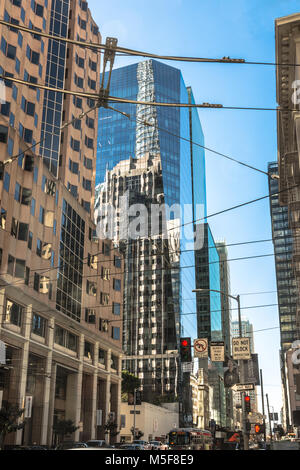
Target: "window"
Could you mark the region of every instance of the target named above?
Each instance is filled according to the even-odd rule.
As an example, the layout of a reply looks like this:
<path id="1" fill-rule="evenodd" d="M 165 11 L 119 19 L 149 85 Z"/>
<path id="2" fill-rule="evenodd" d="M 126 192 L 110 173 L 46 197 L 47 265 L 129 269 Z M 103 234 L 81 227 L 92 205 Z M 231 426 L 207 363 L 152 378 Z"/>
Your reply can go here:
<path id="1" fill-rule="evenodd" d="M 19 183 L 16 183 L 15 190 L 14 199 L 18 202 L 20 202 L 20 199 L 21 187 Z"/>
<path id="2" fill-rule="evenodd" d="M 121 268 L 121 263 L 122 261 L 121 257 L 117 256 L 114 256 L 114 266 L 118 268 Z"/>
<path id="3" fill-rule="evenodd" d="M 10 0 L 12 4 L 18 7 L 21 7 L 22 1 L 23 0 Z"/>
<path id="4" fill-rule="evenodd" d="M 13 236 L 19 240 L 23 241 L 27 241 L 28 237 L 29 225 L 18 221 L 13 217 L 12 219 L 11 234 Z"/>
<path id="5" fill-rule="evenodd" d="M 44 224 L 45 213 L 45 209 L 41 206 L 40 207 L 39 218 L 39 222 L 43 224 Z"/>
<path id="6" fill-rule="evenodd" d="M 50 299 L 51 296 L 51 289 L 50 278 L 42 275 L 37 274 L 39 273 L 34 273 L 34 284 L 33 286 L 34 290 L 43 294 L 48 294 Z"/>
<path id="7" fill-rule="evenodd" d="M 32 0 L 31 3 L 31 7 L 34 12 L 37 16 L 43 17 L 44 7 L 36 2 Z"/>
<path id="8" fill-rule="evenodd" d="M 91 89 L 96 90 L 96 81 L 89 78 L 88 79 L 88 85 Z"/>
<path id="9" fill-rule="evenodd" d="M 114 290 L 119 291 L 121 291 L 121 280 L 117 279 L 114 279 L 113 282 L 113 286 Z"/>
<path id="10" fill-rule="evenodd" d="M 46 323 L 47 323 L 46 319 L 35 313 L 33 313 L 32 322 L 32 333 L 42 337 L 45 337 L 46 331 Z"/>
<path id="11" fill-rule="evenodd" d="M 88 280 L 87 279 L 86 290 L 87 294 L 96 297 L 97 293 L 97 290 L 96 283 L 92 282 Z"/>
<path id="12" fill-rule="evenodd" d="M 91 180 L 85 179 L 83 176 L 83 188 L 88 191 L 91 191 L 92 187 Z"/>
<path id="13" fill-rule="evenodd" d="M 101 269 L 101 276 L 103 280 L 110 280 L 110 269 L 108 268 L 106 268 L 102 266 Z"/>
<path id="14" fill-rule="evenodd" d="M 92 159 L 90 159 L 86 157 L 84 157 L 84 164 L 85 168 L 92 170 L 93 168 Z"/>
<path id="15" fill-rule="evenodd" d="M 0 143 L 7 143 L 8 129 L 8 127 L 0 125 Z"/>
<path id="16" fill-rule="evenodd" d="M 28 44 L 26 50 L 26 55 L 29 61 L 33 64 L 38 65 L 40 61 L 40 54 L 32 50 Z"/>
<path id="17" fill-rule="evenodd" d="M 82 200 L 81 203 L 83 207 L 86 212 L 90 213 L 90 202 Z"/>
<path id="18" fill-rule="evenodd" d="M 121 304 L 119 303 L 113 302 L 113 314 L 116 315 L 120 315 L 121 311 Z"/>
<path id="19" fill-rule="evenodd" d="M 12 96 L 15 101 L 17 100 L 18 90 L 18 89 L 14 84 L 12 87 Z"/>
<path id="20" fill-rule="evenodd" d="M 0 227 L 3 229 L 5 229 L 6 225 L 6 221 L 7 211 L 5 209 L 1 208 L 0 215 Z"/>
<path id="21" fill-rule="evenodd" d="M 109 303 L 109 299 L 110 297 L 108 293 L 105 293 L 101 292 L 100 295 L 100 304 L 103 305 L 108 305 Z"/>
<path id="22" fill-rule="evenodd" d="M 31 251 L 32 248 L 33 238 L 33 233 L 29 231 L 28 236 L 28 247 Z"/>
<path id="23" fill-rule="evenodd" d="M 21 323 L 24 310 L 24 307 L 11 300 L 7 300 L 6 303 L 6 315 L 5 320 L 8 322 L 21 327 Z"/>
<path id="24" fill-rule="evenodd" d="M 94 129 L 95 125 L 93 124 L 95 123 L 94 119 L 90 118 L 91 117 L 86 116 L 86 122 L 87 126 L 91 129 Z"/>
<path id="25" fill-rule="evenodd" d="M 108 332 L 108 320 L 100 318 L 99 319 L 99 331 L 106 332 Z"/>
<path id="26" fill-rule="evenodd" d="M 42 243 L 40 239 L 37 239 L 37 245 L 36 254 L 40 257 L 41 257 L 42 245 Z"/>
<path id="27" fill-rule="evenodd" d="M 106 243 L 103 242 L 102 247 L 102 252 L 105 256 L 109 256 L 110 254 L 110 246 Z"/>
<path id="28" fill-rule="evenodd" d="M 71 147 L 74 151 L 79 152 L 80 150 L 80 142 L 77 140 L 73 139 L 73 137 L 71 137 Z"/>
<path id="29" fill-rule="evenodd" d="M 80 109 L 82 109 L 82 99 L 78 97 L 74 96 L 73 97 L 73 103 L 75 106 L 76 107 Z"/>
<path id="30" fill-rule="evenodd" d="M 76 53 L 75 59 L 76 63 L 79 66 L 77 67 L 84 68 L 84 58 L 82 58 Z"/>
<path id="31" fill-rule="evenodd" d="M 21 202 L 21 204 L 29 206 L 31 203 L 31 197 L 32 193 L 31 189 L 26 188 L 22 188 L 19 184 L 20 183 L 16 183 L 15 192 L 15 199 L 17 202 Z"/>
<path id="32" fill-rule="evenodd" d="M 87 308 L 85 310 L 85 320 L 87 323 L 94 324 L 96 323 L 96 314 L 95 309 Z"/>
<path id="33" fill-rule="evenodd" d="M 88 358 L 88 359 L 92 359 L 93 357 L 93 352 L 94 348 L 93 344 L 90 343 L 86 341 L 84 343 L 84 356 Z"/>
<path id="34" fill-rule="evenodd" d="M 55 330 L 55 335 L 54 342 L 75 352 L 77 352 L 77 346 L 78 340 L 77 336 L 76 336 L 68 331 L 56 325 Z"/>
<path id="35" fill-rule="evenodd" d="M 75 72 L 74 77 L 74 83 L 75 83 L 77 87 L 82 88 L 83 88 L 83 78 L 79 77 Z"/>
<path id="36" fill-rule="evenodd" d="M 0 104 L 0 114 L 1 114 L 8 117 L 10 113 L 10 103 L 8 102 L 3 103 L 3 101 L 1 105 L 1 101 Z"/>
<path id="37" fill-rule="evenodd" d="M 27 114 L 31 116 L 34 116 L 35 112 L 35 104 L 26 100 L 24 97 L 25 96 L 22 96 L 21 105 L 21 107 L 25 114 Z"/>
<path id="38" fill-rule="evenodd" d="M 73 128 L 77 130 L 81 130 L 81 121 L 80 119 L 76 119 L 75 121 L 75 117 L 76 116 L 72 115 L 72 122 Z"/>
<path id="39" fill-rule="evenodd" d="M 78 15 L 78 23 L 81 28 L 85 30 L 86 30 L 86 21 L 81 19 L 80 15 L 79 17 Z"/>
<path id="40" fill-rule="evenodd" d="M 70 159 L 69 160 L 69 170 L 74 174 L 78 175 L 79 171 L 79 163 L 77 162 L 75 162 Z"/>
<path id="41" fill-rule="evenodd" d="M 67 188 L 76 199 L 78 195 L 78 187 L 75 185 L 73 185 L 68 182 L 67 187 Z"/>
<path id="42" fill-rule="evenodd" d="M 92 61 L 89 57 L 89 66 L 92 71 L 96 72 L 97 68 L 97 62 Z"/>
<path id="43" fill-rule="evenodd" d="M 116 340 L 120 340 L 120 328 L 118 327 L 112 327 L 112 338 Z"/>
<path id="44" fill-rule="evenodd" d="M 25 275 L 25 260 L 17 259 L 10 255 L 8 255 L 8 273 L 12 276 L 24 279 Z"/>
<path id="45" fill-rule="evenodd" d="M 92 149 L 94 148 L 94 144 L 93 139 L 89 138 L 86 135 L 85 138 L 85 144 L 88 148 Z"/>
<path id="46" fill-rule="evenodd" d="M 104 350 L 100 348 L 99 347 L 98 354 L 98 362 L 103 365 L 105 365 L 106 359 L 106 354 L 105 350 Z"/>
<path id="47" fill-rule="evenodd" d="M 16 56 L 16 47 L 11 45 L 7 43 L 5 39 L 2 36 L 1 41 L 1 50 L 7 58 L 14 60 L 15 60 Z"/>
<path id="48" fill-rule="evenodd" d="M 96 255 L 91 255 L 89 252 L 88 254 L 87 265 L 92 268 L 92 269 L 97 270 L 98 259 Z"/>

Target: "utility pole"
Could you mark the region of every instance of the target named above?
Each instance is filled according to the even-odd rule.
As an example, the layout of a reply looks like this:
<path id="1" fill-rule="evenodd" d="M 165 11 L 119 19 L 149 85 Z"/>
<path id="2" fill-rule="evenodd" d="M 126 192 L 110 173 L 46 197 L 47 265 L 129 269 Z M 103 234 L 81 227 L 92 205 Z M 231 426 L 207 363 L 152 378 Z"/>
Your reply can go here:
<path id="1" fill-rule="evenodd" d="M 243 432 L 244 450 L 249 450 L 249 441 L 247 427 L 247 416 L 245 404 L 245 393 L 243 392 L 241 393 L 242 401 L 242 428 Z M 239 333 L 240 339 L 242 336 L 242 325 L 241 316 L 240 301 L 240 297 L 241 296 L 237 295 L 236 299 L 238 303 L 238 313 L 239 329 Z M 239 362 L 240 376 L 240 380 L 243 385 L 245 381 L 244 372 L 244 365 L 243 360 L 240 360 Z"/>
<path id="2" fill-rule="evenodd" d="M 273 441 L 272 428 L 272 424 L 270 418 L 269 402 L 268 398 L 268 394 L 266 394 L 267 405 L 268 413 L 269 424 L 270 430 L 270 434 L 271 442 Z"/>
<path id="3" fill-rule="evenodd" d="M 261 389 L 262 407 L 263 420 L 264 436 L 264 440 L 266 443 L 266 430 L 265 415 L 264 400 L 263 383 L 262 369 L 260 369 L 260 375 Z"/>

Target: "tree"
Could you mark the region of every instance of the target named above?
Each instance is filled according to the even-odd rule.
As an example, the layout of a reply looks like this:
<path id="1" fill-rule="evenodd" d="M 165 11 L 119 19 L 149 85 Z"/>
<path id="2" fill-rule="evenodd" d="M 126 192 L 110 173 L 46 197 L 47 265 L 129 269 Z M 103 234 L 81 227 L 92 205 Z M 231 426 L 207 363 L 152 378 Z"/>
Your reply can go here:
<path id="1" fill-rule="evenodd" d="M 54 424 L 53 427 L 54 433 L 60 437 L 60 442 L 64 442 L 65 435 L 74 433 L 78 428 L 79 430 L 79 426 L 75 426 L 75 425 L 72 420 L 61 420 Z"/>
<path id="2" fill-rule="evenodd" d="M 116 421 L 110 420 L 104 425 L 104 432 L 105 434 L 109 434 L 109 442 L 111 445 L 111 438 L 115 437 L 121 432 L 117 430 L 118 428 Z"/>
<path id="3" fill-rule="evenodd" d="M 18 424 L 18 420 L 24 414 L 24 409 L 20 409 L 17 405 L 13 405 L 7 402 L 3 402 L 3 406 L 0 410 L 0 450 L 3 450 L 5 438 L 7 434 L 11 433 L 23 428 L 26 424 L 23 422 Z"/>
<path id="4" fill-rule="evenodd" d="M 138 389 L 139 388 L 141 384 L 140 379 L 133 374 L 127 371 L 122 371 L 122 393 L 133 393 L 134 389 Z"/>
<path id="5" fill-rule="evenodd" d="M 132 434 L 133 438 L 133 440 L 138 440 L 145 434 L 142 431 L 137 428 L 134 429 L 133 425 L 130 430 Z"/>

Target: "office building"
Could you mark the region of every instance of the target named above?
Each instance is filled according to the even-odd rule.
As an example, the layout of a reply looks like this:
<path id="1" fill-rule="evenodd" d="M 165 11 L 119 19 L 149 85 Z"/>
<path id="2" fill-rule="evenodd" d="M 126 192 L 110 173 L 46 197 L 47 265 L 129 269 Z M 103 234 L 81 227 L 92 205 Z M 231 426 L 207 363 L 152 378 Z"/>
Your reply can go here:
<path id="1" fill-rule="evenodd" d="M 289 224 L 288 206 L 279 205 L 278 183 L 278 179 L 270 176 L 269 180 L 270 202 L 270 211 L 272 226 L 272 234 L 275 256 L 275 262 L 277 290 L 281 344 L 280 359 L 283 397 L 284 423 L 286 429 L 290 421 L 289 413 L 287 383 L 285 358 L 285 353 L 290 349 L 294 341 L 298 339 L 296 322 L 297 308 L 297 299 L 298 291 L 294 272 L 292 267 L 293 247 L 293 236 Z M 278 162 L 273 162 L 268 164 L 268 171 L 269 175 L 278 175 Z"/>
<path id="2" fill-rule="evenodd" d="M 296 376 L 292 380 L 292 375 L 285 372 L 292 369 L 288 362 L 293 354 L 293 343 L 287 351 L 288 344 L 292 338 L 292 330 L 296 332 L 294 340 L 300 340 L 300 306 L 299 302 L 300 276 L 300 227 L 299 216 L 300 194 L 299 184 L 300 180 L 299 155 L 300 150 L 299 115 L 299 87 L 298 83 L 299 75 L 297 68 L 284 65 L 287 63 L 299 63 L 300 45 L 298 40 L 300 21 L 300 14 L 296 13 L 285 17 L 275 19 L 275 38 L 276 60 L 276 99 L 281 110 L 277 117 L 278 167 L 279 178 L 278 183 L 279 192 L 278 197 L 279 205 L 287 208 L 289 228 L 292 236 L 292 252 L 291 265 L 296 283 L 297 296 L 296 315 L 296 325 L 294 322 L 293 313 L 284 321 L 287 327 L 286 338 L 282 330 L 282 344 L 286 348 L 281 350 L 281 368 L 283 380 L 287 379 L 286 389 L 288 390 L 288 396 L 284 396 L 284 404 L 289 403 L 289 411 L 285 410 L 286 420 L 286 429 L 289 425 L 298 427 L 293 417 L 300 408 L 300 403 L 295 388 Z M 287 305 L 287 309 L 289 312 L 292 305 Z M 291 107 L 296 112 L 290 112 Z"/>
<path id="3" fill-rule="evenodd" d="M 74 89 L 73 80 L 77 83 L 77 90 L 88 87 L 92 90 L 99 80 L 99 55 L 87 49 L 71 47 L 53 40 L 39 37 L 36 33 L 40 31 L 86 41 L 100 41 L 100 35 L 85 2 L 80 0 L 39 2 L 26 0 L 15 1 L 5 0 L 0 7 L 0 15 L 16 27 L 0 26 L 0 74 L 5 76 L 5 101 L 0 106 L 0 161 L 13 160 L 6 164 L 0 181 L 1 211 L 0 249 L 1 257 L 1 304 L 0 339 L 5 344 L 5 358 L 0 367 L 0 389 L 2 402 L 26 407 L 25 428 L 7 436 L 6 445 L 39 443 L 51 446 L 57 442 L 52 427 L 62 419 L 71 419 L 78 428 L 73 436 L 75 440 L 105 437 L 104 428 L 110 414 L 114 413 L 116 424 L 120 424 L 122 310 L 123 291 L 123 263 L 121 255 L 111 242 L 95 239 L 96 226 L 93 221 L 93 200 L 96 156 L 92 144 L 97 136 L 97 112 L 61 131 L 60 127 L 90 105 L 83 100 L 73 100 L 57 92 L 45 92 L 35 87 L 36 83 L 45 83 L 52 87 Z M 15 29 L 18 24 L 28 26 L 35 31 L 32 35 Z M 10 82 L 12 76 L 30 82 L 30 86 Z M 41 140 L 40 144 L 30 148 Z"/>
<path id="4" fill-rule="evenodd" d="M 164 267 L 167 279 L 164 286 L 159 287 L 166 290 L 162 297 L 168 298 L 168 318 L 167 339 L 161 347 L 166 361 L 174 349 L 178 350 L 179 336 L 190 336 L 193 340 L 197 335 L 197 322 L 195 297 L 192 293 L 195 283 L 193 219 L 206 215 L 204 149 L 190 144 L 191 136 L 195 143 L 203 145 L 203 135 L 197 111 L 184 108 L 121 104 L 115 103 L 114 107 L 130 115 L 130 119 L 109 109 L 102 109 L 99 113 L 99 123 L 96 180 L 97 195 L 113 173 L 118 180 L 118 171 L 122 175 L 122 162 L 132 162 L 136 173 L 140 165 L 140 182 L 130 183 L 130 191 L 143 199 L 145 204 L 164 203 L 170 207 L 174 204 L 178 204 L 183 213 L 166 213 L 163 220 L 166 232 L 164 255 Z M 148 60 L 117 69 L 112 72 L 110 94 L 140 101 L 172 102 L 191 103 L 194 99 L 190 88 L 186 88 L 180 70 L 154 60 Z M 160 160 L 161 184 L 159 201 L 151 192 L 151 186 L 147 182 L 149 173 L 154 171 L 150 168 L 145 168 L 143 158 L 148 154 L 154 162 L 156 157 Z M 171 384 L 170 393 L 180 393 L 182 380 L 181 375 L 172 364 L 173 371 L 171 376 L 177 375 L 176 383 Z M 138 350 L 144 348 L 148 338 L 140 331 L 139 348 L 137 342 L 129 354 L 138 357 Z M 125 347 L 133 343 L 133 330 L 127 331 L 124 322 L 124 335 Z M 154 298 L 152 307 L 157 319 L 161 316 L 161 307 Z M 159 351 L 159 331 L 157 341 L 153 338 L 152 351 Z M 131 253 L 126 264 L 137 263 L 142 266 L 138 257 L 134 260 Z M 149 288 L 148 281 L 142 278 L 140 288 L 145 291 Z M 126 367 L 137 363 L 137 357 L 130 360 L 127 354 Z M 161 384 L 162 372 L 156 370 L 156 383 Z M 136 301 L 130 314 L 134 317 L 139 311 Z M 140 374 L 146 374 L 146 361 L 141 365 Z M 158 361 L 159 357 L 152 352 L 152 359 Z M 162 230 L 157 233 L 158 239 L 164 234 Z M 182 223 L 186 224 L 185 230 L 179 229 Z M 145 327 L 146 318 L 141 323 L 140 328 Z M 124 289 L 132 289 L 130 282 Z M 154 278 L 156 267 L 151 267 Z M 125 297 L 125 312 L 127 302 L 132 302 Z M 126 178 L 129 190 L 129 173 Z M 102 204 L 101 198 L 95 202 Z M 153 279 L 154 286 L 159 281 Z M 158 278 L 162 275 L 158 270 Z"/>

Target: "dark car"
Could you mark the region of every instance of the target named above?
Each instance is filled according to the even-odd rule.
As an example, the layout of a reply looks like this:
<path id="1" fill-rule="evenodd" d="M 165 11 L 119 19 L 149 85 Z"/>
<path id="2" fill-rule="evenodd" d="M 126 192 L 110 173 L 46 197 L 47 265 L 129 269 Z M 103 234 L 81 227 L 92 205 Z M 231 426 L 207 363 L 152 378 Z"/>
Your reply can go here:
<path id="1" fill-rule="evenodd" d="M 65 450 L 77 448 L 83 448 L 88 447 L 86 443 L 82 442 L 65 441 L 57 446 L 56 446 L 55 450 Z"/>

